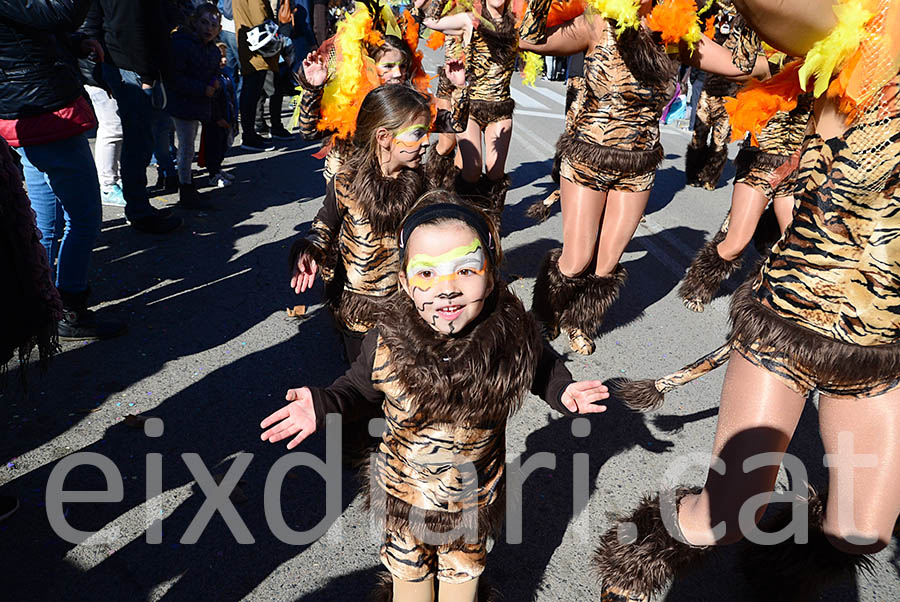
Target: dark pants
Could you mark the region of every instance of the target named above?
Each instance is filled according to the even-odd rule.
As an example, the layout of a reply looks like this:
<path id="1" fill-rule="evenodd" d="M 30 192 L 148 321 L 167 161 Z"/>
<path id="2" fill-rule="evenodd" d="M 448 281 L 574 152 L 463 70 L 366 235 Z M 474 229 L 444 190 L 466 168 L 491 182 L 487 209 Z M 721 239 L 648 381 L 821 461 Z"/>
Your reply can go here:
<path id="1" fill-rule="evenodd" d="M 242 91 L 239 102 L 240 106 L 241 125 L 244 138 L 253 138 L 257 136 L 254 125 L 255 121 L 257 106 L 260 97 L 262 93 L 268 71 L 248 70 L 244 70 L 243 77 Z"/>
<path id="2" fill-rule="evenodd" d="M 228 139 L 230 128 L 223 128 L 215 123 L 210 122 L 203 125 L 204 147 L 205 162 L 210 176 L 213 176 L 221 171 L 222 164 L 227 151 Z"/>

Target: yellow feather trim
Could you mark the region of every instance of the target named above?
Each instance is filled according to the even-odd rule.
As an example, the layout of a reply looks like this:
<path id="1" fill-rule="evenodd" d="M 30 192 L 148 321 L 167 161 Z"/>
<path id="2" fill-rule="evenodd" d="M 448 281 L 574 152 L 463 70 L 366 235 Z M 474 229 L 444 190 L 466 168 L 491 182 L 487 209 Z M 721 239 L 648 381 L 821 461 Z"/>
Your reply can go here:
<path id="1" fill-rule="evenodd" d="M 818 97 L 825 93 L 834 74 L 840 67 L 857 49 L 866 35 L 865 25 L 875 15 L 866 8 L 866 0 L 843 0 L 834 9 L 838 22 L 837 26 L 823 39 L 816 42 L 807 54 L 799 75 L 802 89 L 806 92 L 810 79 L 816 79 L 813 90 L 814 96 Z"/>
<path id="2" fill-rule="evenodd" d="M 524 60 L 523 76 L 522 81 L 524 85 L 534 87 L 537 76 L 540 74 L 543 68 L 544 62 L 542 57 L 535 53 L 526 51 L 522 53 Z"/>
<path id="3" fill-rule="evenodd" d="M 588 3 L 593 12 L 605 19 L 610 19 L 616 21 L 616 27 L 615 32 L 617 36 L 622 34 L 628 28 L 636 29 L 640 23 L 640 19 L 638 15 L 640 0 L 588 0 Z"/>

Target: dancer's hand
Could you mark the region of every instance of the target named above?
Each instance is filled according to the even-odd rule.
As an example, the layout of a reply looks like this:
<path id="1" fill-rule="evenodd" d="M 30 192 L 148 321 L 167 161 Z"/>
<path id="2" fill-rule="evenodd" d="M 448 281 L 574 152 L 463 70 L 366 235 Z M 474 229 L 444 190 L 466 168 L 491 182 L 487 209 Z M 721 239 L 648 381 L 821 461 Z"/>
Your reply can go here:
<path id="1" fill-rule="evenodd" d="M 302 65 L 305 78 L 308 83 L 313 86 L 321 86 L 326 82 L 328 73 L 327 62 L 325 58 L 317 51 L 311 51 L 303 61 Z"/>
<path id="2" fill-rule="evenodd" d="M 297 295 L 304 292 L 313 286 L 317 269 L 317 265 L 314 259 L 308 253 L 301 253 L 297 260 L 297 264 L 294 267 L 290 285 Z"/>
<path id="3" fill-rule="evenodd" d="M 609 393 L 607 388 L 602 381 L 580 381 L 571 383 L 564 391 L 561 399 L 566 408 L 573 412 L 581 414 L 594 413 L 599 413 L 603 412 L 607 409 L 605 405 L 596 405 L 596 402 L 609 398 Z"/>
<path id="4" fill-rule="evenodd" d="M 279 410 L 273 413 L 261 422 L 260 427 L 267 430 L 262 433 L 261 440 L 274 443 L 290 437 L 295 436 L 287 445 L 287 449 L 292 449 L 316 431 L 316 419 L 311 392 L 307 387 L 288 390 L 285 399 L 290 402 Z"/>
<path id="5" fill-rule="evenodd" d="M 450 82 L 456 87 L 464 87 L 466 84 L 466 73 L 465 66 L 462 60 L 458 58 L 454 59 L 449 59 L 445 61 L 444 72 Z"/>

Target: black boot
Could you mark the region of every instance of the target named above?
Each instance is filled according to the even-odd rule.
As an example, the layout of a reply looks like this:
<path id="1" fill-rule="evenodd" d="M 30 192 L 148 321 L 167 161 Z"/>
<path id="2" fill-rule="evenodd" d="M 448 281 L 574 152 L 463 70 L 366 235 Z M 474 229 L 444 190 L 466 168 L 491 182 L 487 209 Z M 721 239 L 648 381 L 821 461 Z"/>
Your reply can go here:
<path id="1" fill-rule="evenodd" d="M 60 296 L 63 302 L 63 316 L 58 325 L 59 340 L 70 341 L 96 340 L 112 338 L 122 335 L 127 329 L 125 323 L 111 320 L 98 320 L 93 312 L 86 307 L 89 289 L 78 293 L 70 293 L 59 289 Z"/>
<path id="2" fill-rule="evenodd" d="M 663 507 L 658 497 L 643 499 L 636 510 L 629 516 L 620 518 L 615 525 L 604 534 L 594 556 L 593 563 L 602 581 L 601 602 L 644 602 L 665 588 L 676 574 L 694 567 L 707 556 L 709 548 L 692 546 L 685 541 L 678 524 L 677 509 L 681 499 L 692 490 L 680 489 L 674 493 L 674 502 Z M 630 535 L 628 542 L 621 540 Z"/>
<path id="3" fill-rule="evenodd" d="M 179 185 L 179 201 L 178 206 L 184 209 L 193 210 L 214 210 L 215 206 L 202 198 L 196 189 L 193 183 Z"/>

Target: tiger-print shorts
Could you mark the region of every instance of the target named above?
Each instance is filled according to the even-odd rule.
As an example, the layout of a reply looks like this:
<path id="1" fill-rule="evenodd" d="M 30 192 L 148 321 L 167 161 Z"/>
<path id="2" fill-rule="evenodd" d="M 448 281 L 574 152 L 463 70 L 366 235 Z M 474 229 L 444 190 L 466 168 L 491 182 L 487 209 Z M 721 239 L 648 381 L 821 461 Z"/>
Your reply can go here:
<path id="1" fill-rule="evenodd" d="M 436 576 L 439 581 L 450 583 L 463 583 L 479 577 L 484 570 L 487 551 L 487 537 L 480 535 L 478 541 L 474 543 L 459 542 L 443 545 L 430 545 L 420 541 L 406 529 L 386 529 L 380 552 L 381 561 L 395 579 L 404 581 L 419 582 Z"/>
<path id="2" fill-rule="evenodd" d="M 514 100 L 510 98 L 502 101 L 487 101 L 474 99 L 470 99 L 469 104 L 469 115 L 470 119 L 475 121 L 483 131 L 489 124 L 512 119 L 515 106 Z"/>
<path id="3" fill-rule="evenodd" d="M 736 171 L 735 184 L 742 183 L 754 188 L 764 195 L 769 202 L 778 197 L 785 197 L 793 195 L 796 179 L 794 173 L 784 178 L 773 187 L 772 182 L 777 167 L 768 162 L 759 160 L 766 153 L 741 149 L 735 159 L 735 167 Z"/>
<path id="4" fill-rule="evenodd" d="M 794 391 L 805 397 L 813 390 L 829 397 L 855 399 L 882 395 L 900 387 L 900 376 L 883 381 L 845 384 L 821 382 L 814 373 L 793 361 L 790 349 L 765 346 L 756 340 L 748 345 L 734 340 L 733 349 L 753 364 L 768 371 L 778 380 Z"/>
<path id="5" fill-rule="evenodd" d="M 626 173 L 618 171 L 598 169 L 594 166 L 565 156 L 561 161 L 559 171 L 560 177 L 585 187 L 598 191 L 604 191 L 615 190 L 629 192 L 644 192 L 649 190 L 653 187 L 656 173 L 655 169 L 646 172 L 632 173 Z"/>

